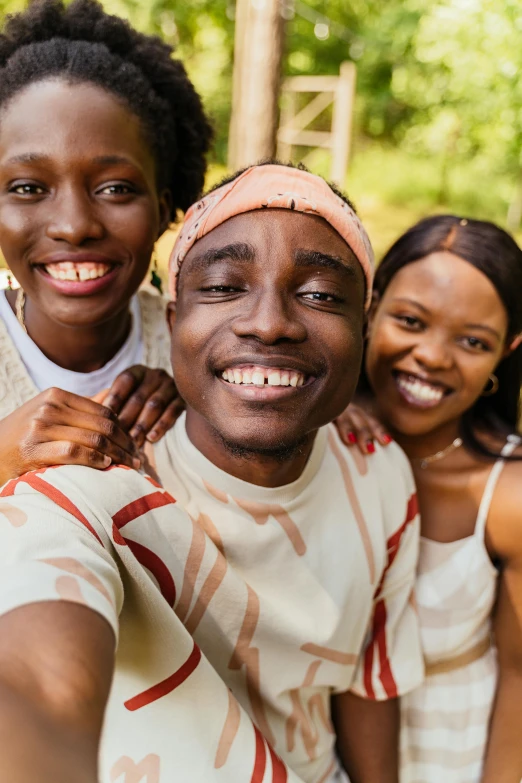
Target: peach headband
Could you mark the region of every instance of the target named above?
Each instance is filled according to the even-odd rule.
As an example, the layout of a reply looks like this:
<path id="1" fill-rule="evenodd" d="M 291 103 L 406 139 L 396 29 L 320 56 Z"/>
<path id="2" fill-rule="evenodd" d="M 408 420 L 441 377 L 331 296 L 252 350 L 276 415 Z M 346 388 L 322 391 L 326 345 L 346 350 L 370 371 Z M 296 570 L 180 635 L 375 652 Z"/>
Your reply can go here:
<path id="1" fill-rule="evenodd" d="M 336 195 L 322 178 L 304 171 L 277 164 L 252 166 L 232 181 L 210 193 L 195 204 L 187 211 L 184 224 L 174 246 L 169 263 L 169 291 L 172 298 L 176 298 L 176 279 L 183 261 L 189 251 L 197 241 L 230 218 L 240 214 L 269 207 L 290 209 L 299 212 L 318 215 L 328 222 L 345 241 L 354 253 L 364 272 L 367 287 L 365 308 L 368 309 L 371 299 L 373 276 L 374 256 L 367 233 L 355 213 L 340 197 Z"/>

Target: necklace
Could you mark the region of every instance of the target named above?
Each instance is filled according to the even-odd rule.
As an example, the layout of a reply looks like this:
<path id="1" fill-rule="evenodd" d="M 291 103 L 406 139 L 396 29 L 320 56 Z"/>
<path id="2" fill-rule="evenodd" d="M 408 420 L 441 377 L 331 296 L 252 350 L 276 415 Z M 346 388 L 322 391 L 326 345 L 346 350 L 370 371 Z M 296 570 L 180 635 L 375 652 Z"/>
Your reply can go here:
<path id="1" fill-rule="evenodd" d="M 463 445 L 462 438 L 458 437 L 454 439 L 452 443 L 445 448 L 423 458 L 413 458 L 413 461 L 418 462 L 421 469 L 425 469 L 432 463 L 442 459 Z"/>
<path id="2" fill-rule="evenodd" d="M 27 329 L 25 323 L 25 293 L 21 287 L 17 292 L 16 305 L 16 316 L 18 321 L 24 330 L 27 335 Z"/>

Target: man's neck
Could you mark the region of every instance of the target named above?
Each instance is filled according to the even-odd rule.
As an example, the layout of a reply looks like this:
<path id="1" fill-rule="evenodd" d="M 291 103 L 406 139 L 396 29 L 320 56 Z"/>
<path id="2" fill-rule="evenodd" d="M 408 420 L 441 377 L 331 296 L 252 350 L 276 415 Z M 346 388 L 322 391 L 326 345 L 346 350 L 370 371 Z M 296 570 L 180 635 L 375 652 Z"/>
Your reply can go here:
<path id="1" fill-rule="evenodd" d="M 270 488 L 281 487 L 296 481 L 304 471 L 312 450 L 317 432 L 311 433 L 300 443 L 283 451 L 272 454 L 259 452 L 227 446 L 217 431 L 212 428 L 209 423 L 192 409 L 188 408 L 186 418 L 187 435 L 194 446 L 211 462 L 217 467 L 232 476 L 255 485 Z"/>

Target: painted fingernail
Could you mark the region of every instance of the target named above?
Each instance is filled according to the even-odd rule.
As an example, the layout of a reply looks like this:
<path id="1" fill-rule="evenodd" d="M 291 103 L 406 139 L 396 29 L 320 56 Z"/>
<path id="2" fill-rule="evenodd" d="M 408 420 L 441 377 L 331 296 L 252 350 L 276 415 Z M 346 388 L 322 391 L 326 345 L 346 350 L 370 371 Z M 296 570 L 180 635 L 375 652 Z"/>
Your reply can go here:
<path id="1" fill-rule="evenodd" d="M 132 462 L 134 469 L 139 470 L 140 470 L 141 466 L 141 460 L 137 458 L 133 458 Z"/>
<path id="2" fill-rule="evenodd" d="M 366 444 L 367 451 L 370 455 L 371 454 L 375 453 L 376 450 L 373 441 L 368 441 Z"/>
<path id="3" fill-rule="evenodd" d="M 353 444 L 357 443 L 357 438 L 356 434 L 352 431 L 351 431 L 347 433 L 347 438 L 349 442 L 349 443 Z"/>
<path id="4" fill-rule="evenodd" d="M 388 434 L 384 434 L 381 438 L 384 445 L 386 445 L 390 444 L 393 440 L 393 438 L 389 435 Z"/>

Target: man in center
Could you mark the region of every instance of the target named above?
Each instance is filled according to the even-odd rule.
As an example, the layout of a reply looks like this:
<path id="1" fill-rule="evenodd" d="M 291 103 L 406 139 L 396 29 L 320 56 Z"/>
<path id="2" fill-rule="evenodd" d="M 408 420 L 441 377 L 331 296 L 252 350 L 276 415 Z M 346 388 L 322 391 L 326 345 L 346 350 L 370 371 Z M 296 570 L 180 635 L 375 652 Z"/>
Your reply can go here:
<path id="1" fill-rule="evenodd" d="M 368 239 L 350 204 L 317 176 L 279 164 L 250 167 L 191 208 L 172 255 L 170 319 L 174 377 L 188 409 L 170 433 L 153 448 L 152 460 L 164 490 L 150 478 L 118 466 L 103 473 L 74 465 L 52 468 L 9 482 L 0 493 L 0 688 L 20 709 L 0 699 L 0 733 L 12 732 L 0 749 L 0 765 L 16 772 L 62 756 L 64 766 L 86 770 L 82 780 L 131 780 L 148 769 L 155 783 L 206 781 L 245 783 L 340 783 L 349 777 L 352 783 L 398 783 L 398 697 L 421 683 L 423 666 L 412 594 L 418 547 L 418 517 L 413 482 L 407 460 L 397 446 L 380 449 L 368 460 L 343 446 L 330 422 L 348 406 L 359 374 L 367 309 L 371 300 L 372 256 Z M 64 726 L 91 767 L 77 766 Z M 40 775 L 41 780 L 71 780 L 68 773 Z M 95 771 L 101 733 L 100 774 Z"/>
<path id="2" fill-rule="evenodd" d="M 340 757 L 354 781 L 397 781 L 398 696 L 421 682 L 422 666 L 416 619 L 411 599 L 418 544 L 417 506 L 409 466 L 398 446 L 379 451 L 369 461 L 343 446 L 331 422 L 351 400 L 358 377 L 372 280 L 372 253 L 366 234 L 350 205 L 317 176 L 277 164 L 249 168 L 193 206 L 172 255 L 170 315 L 174 377 L 188 408 L 171 435 L 155 447 L 156 468 L 165 487 L 194 518 L 194 532 L 186 569 L 186 584 L 176 610 L 203 651 L 276 750 L 305 781 L 344 780 L 334 757 L 335 730 Z M 216 545 L 209 554 L 208 538 Z"/>

